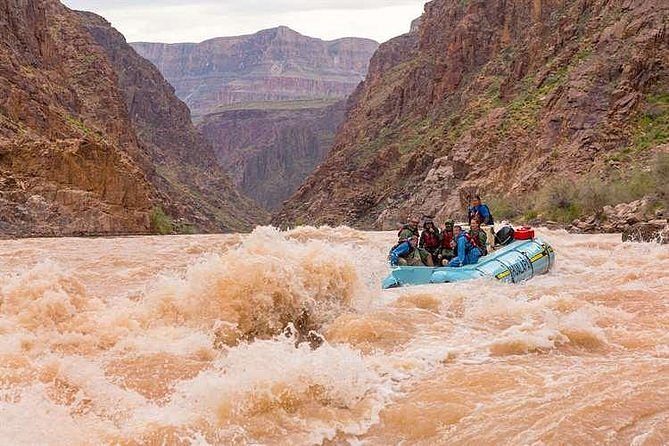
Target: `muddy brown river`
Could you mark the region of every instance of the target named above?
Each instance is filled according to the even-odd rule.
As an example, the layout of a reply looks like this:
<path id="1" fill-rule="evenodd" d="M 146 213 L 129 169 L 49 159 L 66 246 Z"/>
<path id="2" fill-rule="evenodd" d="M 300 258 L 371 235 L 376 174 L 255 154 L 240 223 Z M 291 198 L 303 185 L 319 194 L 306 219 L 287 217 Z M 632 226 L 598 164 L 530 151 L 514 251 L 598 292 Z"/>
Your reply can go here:
<path id="1" fill-rule="evenodd" d="M 520 445 L 669 445 L 669 246 L 622 243 L 619 235 L 570 235 L 561 231 L 538 231 L 557 250 L 557 265 L 551 273 L 514 286 L 487 280 L 380 291 L 380 280 L 390 271 L 385 258 L 395 234 L 360 232 L 347 228 L 304 228 L 286 232 L 261 227 L 249 235 L 114 238 L 108 239 L 40 239 L 0 241 L 0 444 L 15 445 Z"/>

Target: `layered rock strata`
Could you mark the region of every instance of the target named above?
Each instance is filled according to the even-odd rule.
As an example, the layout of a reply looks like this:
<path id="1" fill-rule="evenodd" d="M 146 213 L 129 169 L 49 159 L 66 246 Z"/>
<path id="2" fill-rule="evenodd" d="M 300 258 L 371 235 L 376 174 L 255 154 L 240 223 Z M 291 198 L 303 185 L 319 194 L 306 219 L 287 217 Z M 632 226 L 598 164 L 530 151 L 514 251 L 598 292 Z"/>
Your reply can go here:
<path id="1" fill-rule="evenodd" d="M 254 108 L 231 110 L 206 116 L 198 126 L 207 139 L 212 142 L 221 165 L 227 166 L 235 185 L 267 209 L 276 209 L 288 198 L 325 157 L 333 142 L 337 131 L 344 118 L 345 101 L 340 101 L 331 105 L 323 106 L 309 102 L 303 103 L 270 103 L 267 108 Z"/>
<path id="2" fill-rule="evenodd" d="M 462 213 L 464 199 L 476 191 L 486 196 L 524 196 L 555 178 L 577 179 L 588 174 L 603 179 L 617 171 L 648 166 L 655 157 L 655 147 L 665 142 L 669 83 L 669 34 L 667 30 L 669 4 L 660 0 L 630 1 L 584 0 L 524 1 L 481 0 L 469 1 L 434 0 L 428 3 L 414 33 L 384 43 L 373 57 L 367 78 L 354 94 L 346 120 L 328 157 L 274 218 L 274 223 L 288 225 L 301 221 L 351 225 L 363 228 L 390 228 L 409 214 L 435 214 L 440 218 Z"/>
<path id="3" fill-rule="evenodd" d="M 366 74 L 369 61 L 378 44 L 368 39 L 347 38 L 328 42 L 304 36 L 286 27 L 279 27 L 244 36 L 215 38 L 198 44 L 133 43 L 135 49 L 156 65 L 175 88 L 178 95 L 190 106 L 198 128 L 213 145 L 219 161 L 232 176 L 236 186 L 272 211 L 282 204 L 325 157 L 343 120 L 343 101 L 357 86 Z"/>
<path id="4" fill-rule="evenodd" d="M 345 98 L 365 76 L 370 57 L 378 47 L 377 43 L 369 39 L 347 38 L 331 41 L 325 41 L 305 36 L 283 26 L 277 28 L 264 30 L 252 35 L 216 38 L 199 43 L 164 44 L 160 43 L 131 43 L 138 53 L 155 64 L 168 81 L 175 87 L 177 95 L 186 102 L 196 118 L 212 113 L 222 111 L 230 104 L 277 102 L 328 98 L 333 99 Z"/>
<path id="5" fill-rule="evenodd" d="M 249 227 L 254 217 L 253 207 L 233 189 L 226 178 L 226 192 L 214 191 L 227 203 L 229 194 L 234 214 L 219 215 L 213 219 L 179 197 L 178 192 L 185 192 L 181 185 L 160 185 L 167 181 L 156 166 L 181 156 L 174 154 L 178 147 L 166 147 L 145 134 L 163 124 L 142 124 L 142 118 L 151 121 L 152 117 L 141 113 L 128 98 L 144 96 L 146 86 L 132 82 L 144 76 L 131 74 L 142 68 L 129 65 L 122 68 L 129 78 L 121 81 L 114 54 L 96 40 L 87 26 L 95 22 L 122 46 L 124 40 L 102 20 L 70 11 L 56 0 L 0 0 L 0 233 L 4 236 L 45 236 L 144 233 L 151 231 L 150 213 L 158 207 L 173 211 L 173 217 L 188 219 L 205 230 L 241 229 Z M 169 124 L 176 126 L 175 132 L 194 132 L 184 105 L 176 111 L 163 110 L 154 117 L 161 121 L 166 113 L 182 114 Z M 169 96 L 170 89 L 157 72 L 148 82 Z M 182 147 L 182 152 L 204 153 L 212 159 L 211 146 Z"/>

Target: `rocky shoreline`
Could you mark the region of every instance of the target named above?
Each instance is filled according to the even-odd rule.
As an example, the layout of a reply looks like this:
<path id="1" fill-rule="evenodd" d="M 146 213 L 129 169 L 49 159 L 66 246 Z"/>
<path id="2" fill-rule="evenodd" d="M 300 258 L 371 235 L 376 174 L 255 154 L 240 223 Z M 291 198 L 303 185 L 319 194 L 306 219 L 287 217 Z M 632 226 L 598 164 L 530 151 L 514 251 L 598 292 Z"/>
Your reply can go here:
<path id="1" fill-rule="evenodd" d="M 652 197 L 647 197 L 628 203 L 623 203 L 613 206 L 604 206 L 600 214 L 574 220 L 571 224 L 563 226 L 568 231 L 574 233 L 622 233 L 622 241 L 653 242 L 664 244 L 669 244 L 669 222 L 665 211 L 661 208 L 655 209 L 657 201 Z"/>

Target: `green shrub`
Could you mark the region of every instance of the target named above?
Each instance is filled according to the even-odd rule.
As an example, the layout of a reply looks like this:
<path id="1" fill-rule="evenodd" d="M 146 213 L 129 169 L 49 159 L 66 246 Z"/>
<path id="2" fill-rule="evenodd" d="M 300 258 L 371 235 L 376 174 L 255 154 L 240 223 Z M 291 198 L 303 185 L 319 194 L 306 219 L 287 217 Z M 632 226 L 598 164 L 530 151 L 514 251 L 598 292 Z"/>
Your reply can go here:
<path id="1" fill-rule="evenodd" d="M 583 215 L 581 209 L 578 204 L 574 202 L 565 207 L 559 208 L 555 208 L 547 210 L 545 214 L 548 220 L 554 221 L 562 223 L 569 223 Z"/>
<path id="2" fill-rule="evenodd" d="M 544 220 L 550 220 L 564 223 L 568 223 L 579 217 L 581 210 L 581 206 L 579 202 L 579 191 L 578 186 L 575 182 L 565 179 L 559 179 L 549 183 L 530 197 L 528 201 L 528 206 L 524 213 L 525 218 L 529 220 L 533 217 L 541 216 Z"/>
<path id="3" fill-rule="evenodd" d="M 495 219 L 498 221 L 507 220 L 511 220 L 519 215 L 520 211 L 517 207 L 517 203 L 516 203 L 510 198 L 491 197 L 487 200 L 487 204 L 491 210 Z"/>
<path id="4" fill-rule="evenodd" d="M 536 210 L 532 208 L 528 208 L 530 209 L 527 209 L 523 212 L 522 217 L 525 223 L 526 223 L 535 219 L 539 216 Z"/>
<path id="5" fill-rule="evenodd" d="M 598 178 L 585 179 L 578 187 L 577 201 L 581 210 L 584 215 L 600 214 L 602 211 L 604 206 L 611 204 L 612 196 L 617 195 L 612 189 L 616 189 L 611 184 L 607 184 Z"/>
<path id="6" fill-rule="evenodd" d="M 564 179 L 560 179 L 547 185 L 544 190 L 540 191 L 537 202 L 537 206 L 539 213 L 551 220 L 563 222 L 569 222 L 578 216 L 579 211 L 577 202 L 578 200 L 578 189 L 574 182 Z"/>
<path id="7" fill-rule="evenodd" d="M 198 233 L 199 231 L 196 225 L 188 223 L 181 223 L 176 229 L 175 227 L 175 231 L 177 234 L 186 235 L 193 235 Z"/>
<path id="8" fill-rule="evenodd" d="M 669 210 L 669 153 L 663 153 L 658 155 L 652 173 L 656 183 L 656 188 L 661 200 L 661 204 L 665 210 Z"/>
<path id="9" fill-rule="evenodd" d="M 161 207 L 157 207 L 152 210 L 150 215 L 151 231 L 157 234 L 164 235 L 173 233 L 174 227 L 173 221 L 171 217 L 166 214 Z"/>
<path id="10" fill-rule="evenodd" d="M 530 220 L 540 214 L 545 220 L 552 220 L 564 223 L 572 222 L 576 218 L 593 215 L 601 215 L 604 206 L 634 201 L 650 195 L 654 195 L 660 198 L 659 206 L 669 209 L 669 154 L 663 153 L 658 156 L 653 167 L 650 171 L 639 168 L 632 168 L 626 172 L 605 180 L 599 178 L 583 177 L 577 180 L 559 179 L 548 184 L 527 198 L 525 209 L 521 211 L 524 219 Z"/>
<path id="11" fill-rule="evenodd" d="M 627 179 L 623 194 L 625 195 L 621 201 L 631 201 L 655 192 L 657 184 L 651 172 L 638 170 L 632 172 L 628 179 Z"/>

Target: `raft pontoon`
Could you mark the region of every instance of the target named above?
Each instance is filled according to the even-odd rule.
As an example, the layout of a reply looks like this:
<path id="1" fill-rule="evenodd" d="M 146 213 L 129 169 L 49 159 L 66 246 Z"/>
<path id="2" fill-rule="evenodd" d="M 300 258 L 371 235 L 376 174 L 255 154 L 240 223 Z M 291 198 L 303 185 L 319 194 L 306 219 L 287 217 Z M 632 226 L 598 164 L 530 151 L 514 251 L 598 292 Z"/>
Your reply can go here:
<path id="1" fill-rule="evenodd" d="M 542 239 L 534 237 L 534 232 L 526 228 L 516 231 L 516 239 L 480 258 L 478 263 L 459 267 L 440 267 L 408 266 L 394 267 L 390 274 L 382 283 L 382 288 L 386 289 L 409 285 L 415 285 L 435 283 L 449 283 L 489 277 L 506 282 L 517 283 L 548 272 L 555 263 L 555 253 L 551 246 Z M 518 240 L 527 236 L 531 235 L 528 239 Z"/>

